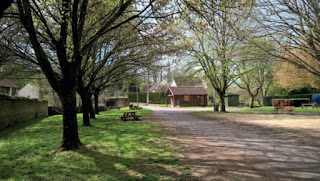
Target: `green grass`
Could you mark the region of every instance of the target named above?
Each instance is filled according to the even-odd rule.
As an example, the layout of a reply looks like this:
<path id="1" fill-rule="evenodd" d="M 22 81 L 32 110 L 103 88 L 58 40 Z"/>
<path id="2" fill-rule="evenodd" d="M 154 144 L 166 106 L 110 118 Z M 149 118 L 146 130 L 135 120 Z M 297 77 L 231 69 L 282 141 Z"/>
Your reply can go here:
<path id="1" fill-rule="evenodd" d="M 245 107 L 241 109 L 244 111 L 272 111 L 272 112 L 274 111 L 274 107 L 270 106 L 266 106 L 264 107 L 257 107 L 251 108 Z M 296 107 L 294 110 L 294 112 L 320 112 L 320 109 L 315 109 L 317 108 L 313 109 L 312 107 L 307 108 L 307 109 L 299 107 Z M 285 109 L 284 111 L 286 111 Z"/>
<path id="2" fill-rule="evenodd" d="M 174 172 L 166 169 L 160 165 L 170 165 L 171 168 L 177 164 L 178 158 L 174 156 L 170 147 L 161 137 L 169 136 L 162 131 L 162 126 L 146 121 L 121 121 L 117 116 L 122 114 L 124 110 L 113 110 L 98 114 L 96 119 L 91 119 L 92 127 L 81 127 L 81 115 L 78 115 L 79 133 L 81 141 L 86 145 L 75 151 L 71 151 L 59 152 L 54 150 L 59 146 L 62 136 L 62 116 L 58 115 L 45 118 L 40 118 L 18 124 L 5 130 L 0 132 L 0 180 L 170 180 L 181 177 Z M 152 112 L 146 109 L 137 110 L 137 114 L 144 115 L 143 119 Z"/>

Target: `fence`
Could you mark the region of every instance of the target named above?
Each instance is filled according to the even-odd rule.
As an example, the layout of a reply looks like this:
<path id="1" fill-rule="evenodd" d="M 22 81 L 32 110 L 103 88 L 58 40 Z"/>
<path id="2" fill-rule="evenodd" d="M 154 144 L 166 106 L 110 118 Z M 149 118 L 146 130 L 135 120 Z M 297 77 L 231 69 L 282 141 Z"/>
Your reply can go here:
<path id="1" fill-rule="evenodd" d="M 158 92 L 154 93 L 152 92 L 150 93 L 149 94 L 149 101 L 150 103 L 161 104 L 166 104 L 166 98 L 168 102 L 170 105 L 170 100 L 167 98 L 166 97 L 164 92 Z M 147 93 L 143 92 L 139 92 L 138 97 L 139 95 L 139 102 L 142 102 L 146 103 L 147 97 Z M 130 92 L 128 97 L 130 102 L 136 102 L 137 100 L 137 96 L 135 92 Z"/>

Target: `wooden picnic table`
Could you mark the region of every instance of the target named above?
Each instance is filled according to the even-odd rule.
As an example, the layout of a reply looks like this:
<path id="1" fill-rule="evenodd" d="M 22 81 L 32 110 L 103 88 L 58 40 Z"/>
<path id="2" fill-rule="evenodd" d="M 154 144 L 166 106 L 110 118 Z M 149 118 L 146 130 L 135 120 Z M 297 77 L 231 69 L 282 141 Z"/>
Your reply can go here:
<path id="1" fill-rule="evenodd" d="M 119 117 L 122 119 L 120 120 L 126 121 L 128 117 L 133 117 L 134 120 L 141 120 L 138 118 L 142 116 L 140 115 L 136 115 L 136 112 L 134 111 L 125 111 L 123 115 Z"/>
<path id="2" fill-rule="evenodd" d="M 129 106 L 129 107 L 131 110 L 136 109 L 142 109 L 142 107 L 136 106 L 132 105 L 134 106 Z"/>
<path id="3" fill-rule="evenodd" d="M 302 110 L 304 108 L 308 109 L 306 108 L 308 107 L 312 107 L 313 109 L 316 108 L 318 109 L 318 105 L 315 103 L 307 104 L 309 103 L 304 103 L 302 104 L 301 105 Z"/>

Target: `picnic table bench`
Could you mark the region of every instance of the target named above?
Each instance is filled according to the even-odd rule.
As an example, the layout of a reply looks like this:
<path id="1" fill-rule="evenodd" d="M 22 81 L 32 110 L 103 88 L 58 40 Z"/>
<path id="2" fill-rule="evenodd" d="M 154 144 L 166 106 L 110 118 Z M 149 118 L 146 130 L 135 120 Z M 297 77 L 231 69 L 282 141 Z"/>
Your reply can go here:
<path id="1" fill-rule="evenodd" d="M 274 113 L 278 114 L 277 113 L 279 112 L 277 111 L 281 109 L 288 110 L 289 113 L 293 113 L 293 111 L 295 107 L 293 106 L 275 106 L 274 109 Z"/>
<path id="2" fill-rule="evenodd" d="M 318 105 L 315 103 L 310 103 L 312 104 L 306 103 L 305 103 L 301 104 L 301 106 L 302 109 L 305 108 L 307 109 L 307 107 L 312 107 L 314 110 L 315 106 L 318 110 Z"/>
<path id="3" fill-rule="evenodd" d="M 134 120 L 141 120 L 138 118 L 143 116 L 139 115 L 136 115 L 136 112 L 134 111 L 126 111 L 122 116 L 118 116 L 122 119 L 120 120 L 126 121 L 128 117 L 133 117 Z"/>

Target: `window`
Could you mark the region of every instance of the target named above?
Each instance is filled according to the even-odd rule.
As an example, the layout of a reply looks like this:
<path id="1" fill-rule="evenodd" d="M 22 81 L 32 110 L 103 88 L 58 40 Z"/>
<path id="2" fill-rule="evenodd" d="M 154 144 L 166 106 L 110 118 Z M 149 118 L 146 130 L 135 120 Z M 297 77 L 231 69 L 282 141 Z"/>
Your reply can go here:
<path id="1" fill-rule="evenodd" d="M 184 96 L 184 101 L 189 101 L 190 99 L 191 98 L 187 95 Z"/>

